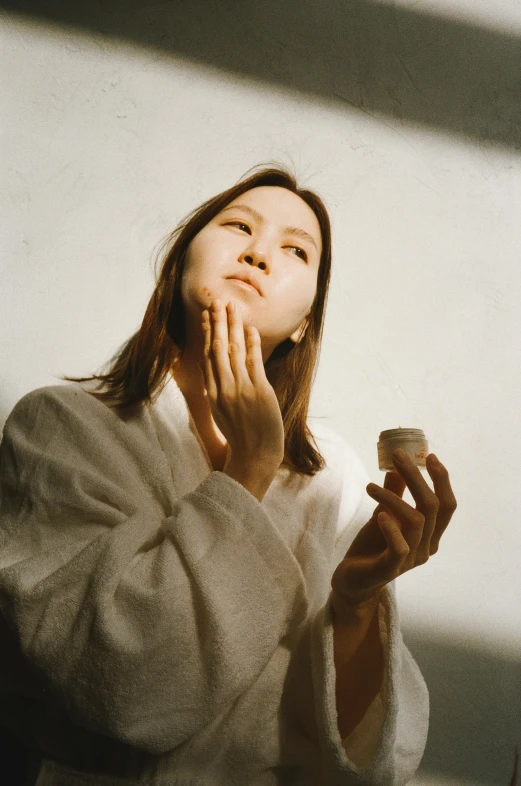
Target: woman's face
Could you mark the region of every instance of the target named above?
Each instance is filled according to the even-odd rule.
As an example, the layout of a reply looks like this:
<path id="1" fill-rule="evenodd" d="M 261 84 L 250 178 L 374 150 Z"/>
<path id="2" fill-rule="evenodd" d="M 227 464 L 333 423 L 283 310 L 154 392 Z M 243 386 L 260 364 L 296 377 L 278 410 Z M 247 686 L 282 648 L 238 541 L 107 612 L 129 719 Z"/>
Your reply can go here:
<path id="1" fill-rule="evenodd" d="M 202 335 L 201 314 L 218 297 L 224 306 L 233 299 L 242 313 L 243 323 L 256 325 L 261 338 L 264 362 L 268 359 L 275 347 L 290 336 L 296 342 L 315 298 L 322 246 L 320 226 L 314 212 L 299 196 L 282 187 L 262 186 L 243 193 L 226 207 L 195 236 L 188 247 L 181 290 L 187 326 L 187 347 L 195 336 Z M 230 277 L 242 274 L 249 275 L 259 284 L 260 293 L 239 284 Z"/>

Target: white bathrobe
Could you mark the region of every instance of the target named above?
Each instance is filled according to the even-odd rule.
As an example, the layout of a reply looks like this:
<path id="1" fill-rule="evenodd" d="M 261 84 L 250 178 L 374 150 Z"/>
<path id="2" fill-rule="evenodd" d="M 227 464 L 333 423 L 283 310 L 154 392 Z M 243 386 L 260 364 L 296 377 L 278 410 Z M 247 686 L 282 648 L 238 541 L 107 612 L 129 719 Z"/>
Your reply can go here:
<path id="1" fill-rule="evenodd" d="M 360 724 L 345 741 L 338 732 L 330 597 L 332 573 L 376 506 L 365 490 L 369 477 L 357 455 L 341 436 L 315 418 L 307 421 L 328 466 L 311 478 L 280 468 L 261 504 L 240 484 L 212 467 L 182 393 L 171 375 L 157 399 L 124 418 L 88 393 L 97 383 L 52 385 L 29 392 L 17 403 L 6 422 L 0 450 L 1 507 L 0 512 L 0 721 L 41 751 L 42 761 L 37 786 L 66 786 L 150 784 L 156 786 L 348 786 L 355 784 L 399 786 L 408 782 L 420 763 L 427 737 L 429 705 L 426 683 L 401 637 L 393 584 L 387 586 L 378 612 L 386 662 L 385 685 Z"/>

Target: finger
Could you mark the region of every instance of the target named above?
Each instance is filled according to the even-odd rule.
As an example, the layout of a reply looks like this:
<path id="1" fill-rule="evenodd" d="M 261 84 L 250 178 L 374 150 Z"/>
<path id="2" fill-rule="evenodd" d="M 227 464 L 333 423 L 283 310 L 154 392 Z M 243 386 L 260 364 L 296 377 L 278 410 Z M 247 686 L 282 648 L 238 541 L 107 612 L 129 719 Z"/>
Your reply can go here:
<path id="1" fill-rule="evenodd" d="M 435 493 L 430 487 L 423 476 L 418 467 L 410 457 L 406 453 L 403 459 L 399 459 L 393 452 L 393 460 L 396 470 L 402 477 L 410 491 L 412 496 L 422 513 L 429 512 L 430 507 L 437 507 L 437 502 Z"/>
<path id="2" fill-rule="evenodd" d="M 418 510 L 414 508 L 400 498 L 393 492 L 388 489 L 382 488 L 375 484 L 370 483 L 366 488 L 368 494 L 379 503 L 383 512 L 389 513 L 397 519 L 400 525 L 400 529 L 410 549 L 415 552 L 421 542 L 425 520 L 425 516 Z"/>
<path id="3" fill-rule="evenodd" d="M 205 384 L 208 397 L 212 400 L 216 400 L 218 391 L 213 371 L 211 356 L 211 347 L 212 333 L 211 318 L 208 310 L 204 310 L 202 314 L 202 326 L 204 337 L 203 362 Z"/>
<path id="4" fill-rule="evenodd" d="M 226 390 L 235 391 L 236 386 L 234 376 L 230 365 L 228 331 L 226 310 L 223 306 L 221 301 L 217 299 L 212 302 L 212 307 L 210 311 L 212 323 L 211 354 L 211 358 L 214 370 L 214 374 L 219 394 Z"/>
<path id="5" fill-rule="evenodd" d="M 392 580 L 402 573 L 404 564 L 410 553 L 410 548 L 400 529 L 398 523 L 390 516 L 383 512 L 378 515 L 378 522 L 380 529 L 386 540 L 388 547 L 377 560 L 378 567 L 387 574 L 388 580 Z"/>
<path id="6" fill-rule="evenodd" d="M 440 540 L 448 525 L 457 507 L 457 502 L 450 481 L 449 474 L 445 466 L 437 460 L 433 453 L 427 459 L 427 469 L 433 481 L 434 489 L 440 505 L 437 517 L 435 528 L 430 541 L 430 554 L 432 555 L 438 551 Z"/>
<path id="7" fill-rule="evenodd" d="M 386 473 L 384 481 L 384 488 L 388 489 L 394 492 L 398 497 L 402 497 L 404 491 L 406 487 L 406 485 L 401 475 L 394 470 L 393 470 Z M 379 513 L 385 510 L 384 506 L 380 504 L 374 509 L 373 516 L 377 517 Z"/>
<path id="8" fill-rule="evenodd" d="M 247 346 L 246 365 L 249 376 L 253 385 L 259 389 L 262 385 L 268 382 L 265 371 L 262 353 L 262 348 L 260 336 L 258 330 L 253 326 L 249 326 L 247 330 Z"/>
<path id="9" fill-rule="evenodd" d="M 422 533 L 422 538 L 416 550 L 416 564 L 424 564 L 430 556 L 430 544 L 436 525 L 439 508 L 439 501 L 435 492 L 431 488 L 414 462 L 406 453 L 401 459 L 393 452 L 393 463 L 404 479 L 416 504 L 416 509 L 425 516 L 425 521 Z"/>
<path id="10" fill-rule="evenodd" d="M 236 304 L 232 299 L 227 305 L 230 366 L 238 385 L 244 386 L 246 384 L 251 385 L 251 381 L 247 371 L 246 364 L 247 344 L 241 310 L 237 308 Z"/>
<path id="11" fill-rule="evenodd" d="M 397 496 L 402 497 L 404 491 L 406 487 L 406 484 L 403 478 L 399 473 L 393 470 L 386 473 L 384 481 L 384 488 L 388 489 L 394 492 Z"/>

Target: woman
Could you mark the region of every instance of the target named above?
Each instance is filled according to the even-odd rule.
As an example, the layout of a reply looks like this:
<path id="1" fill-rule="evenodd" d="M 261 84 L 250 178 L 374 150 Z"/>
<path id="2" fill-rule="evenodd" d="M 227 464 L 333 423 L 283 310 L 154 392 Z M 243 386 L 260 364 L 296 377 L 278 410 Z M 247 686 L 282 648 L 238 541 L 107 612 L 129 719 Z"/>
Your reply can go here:
<path id="1" fill-rule="evenodd" d="M 308 419 L 308 405 L 319 351 L 331 264 L 330 223 L 322 201 L 281 168 L 260 168 L 192 213 L 169 239 L 159 278 L 139 331 L 127 342 L 107 373 L 33 391 L 17 402 L 6 423 L 0 453 L 2 483 L 0 601 L 7 645 L 2 652 L 4 724 L 42 758 L 37 784 L 144 784 L 225 786 L 407 784 L 422 758 L 428 728 L 428 692 L 419 670 L 400 637 L 393 580 L 433 554 L 456 506 L 446 469 L 428 457 L 434 492 L 411 461 L 395 456 L 396 471 L 387 473 L 383 487 L 373 485 L 353 449 L 331 429 Z M 417 504 L 415 509 L 400 499 L 407 484 Z"/>

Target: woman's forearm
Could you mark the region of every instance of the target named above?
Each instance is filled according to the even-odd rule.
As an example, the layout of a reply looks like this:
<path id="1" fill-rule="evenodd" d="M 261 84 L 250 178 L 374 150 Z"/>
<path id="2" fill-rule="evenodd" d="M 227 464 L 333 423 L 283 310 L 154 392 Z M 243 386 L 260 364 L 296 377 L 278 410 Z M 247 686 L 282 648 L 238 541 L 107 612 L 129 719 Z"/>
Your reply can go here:
<path id="1" fill-rule="evenodd" d="M 336 698 L 338 718 L 338 726 L 341 738 L 345 739 L 363 718 L 370 705 L 382 687 L 385 666 L 383 649 L 380 637 L 378 609 L 380 594 L 363 605 L 352 609 L 346 608 L 343 604 L 333 601 L 332 606 L 334 633 L 334 659 L 336 674 Z"/>

